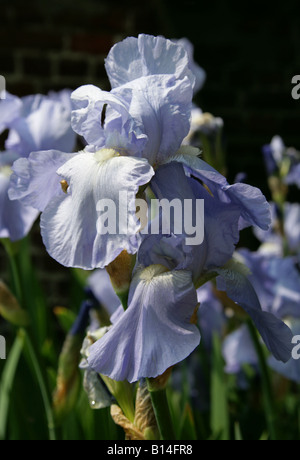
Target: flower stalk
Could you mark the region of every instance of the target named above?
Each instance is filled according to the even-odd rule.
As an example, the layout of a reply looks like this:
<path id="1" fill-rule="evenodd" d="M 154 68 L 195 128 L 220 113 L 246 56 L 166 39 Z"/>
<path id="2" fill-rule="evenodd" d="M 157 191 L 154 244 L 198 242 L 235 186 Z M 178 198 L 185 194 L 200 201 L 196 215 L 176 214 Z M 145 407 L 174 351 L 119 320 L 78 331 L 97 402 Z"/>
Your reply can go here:
<path id="1" fill-rule="evenodd" d="M 175 440 L 176 438 L 171 415 L 168 401 L 167 397 L 166 388 L 168 380 L 171 374 L 171 369 L 169 368 L 163 375 L 156 378 L 150 378 L 146 379 L 147 383 L 148 390 L 150 394 L 151 399 L 154 412 L 156 418 L 157 424 L 160 434 L 161 440 Z"/>

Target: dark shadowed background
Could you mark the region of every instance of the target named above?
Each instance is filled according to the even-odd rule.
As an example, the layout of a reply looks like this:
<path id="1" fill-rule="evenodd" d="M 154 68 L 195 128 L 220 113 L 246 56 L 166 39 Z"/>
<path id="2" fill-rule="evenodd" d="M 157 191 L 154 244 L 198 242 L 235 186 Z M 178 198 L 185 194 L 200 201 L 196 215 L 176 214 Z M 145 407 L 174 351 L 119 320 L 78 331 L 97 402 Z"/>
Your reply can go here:
<path id="1" fill-rule="evenodd" d="M 146 33 L 174 38 L 188 37 L 195 47 L 195 59 L 207 72 L 207 82 L 194 101 L 203 109 L 224 119 L 228 172 L 228 178 L 231 183 L 238 172 L 246 172 L 248 183 L 260 187 L 269 199 L 265 170 L 260 149 L 276 134 L 282 135 L 286 145 L 300 149 L 299 124 L 300 102 L 291 98 L 292 77 L 300 73 L 300 50 L 299 1 L 271 2 L 254 1 L 248 2 L 186 0 L 121 1 L 115 0 L 27 0 L 0 0 L 0 74 L 6 77 L 7 91 L 20 96 L 34 93 L 67 88 L 74 89 L 83 84 L 91 83 L 109 91 L 109 85 L 103 65 L 104 59 L 113 44 L 128 36 Z M 38 226 L 33 235 L 35 244 L 33 250 L 34 262 L 38 268 L 41 281 L 47 290 L 50 305 L 67 303 L 71 282 L 68 270 L 61 267 L 46 255 L 41 243 Z M 1 251 L 1 274 L 5 272 L 5 262 Z M 299 200 L 298 193 L 294 190 L 290 200 Z"/>

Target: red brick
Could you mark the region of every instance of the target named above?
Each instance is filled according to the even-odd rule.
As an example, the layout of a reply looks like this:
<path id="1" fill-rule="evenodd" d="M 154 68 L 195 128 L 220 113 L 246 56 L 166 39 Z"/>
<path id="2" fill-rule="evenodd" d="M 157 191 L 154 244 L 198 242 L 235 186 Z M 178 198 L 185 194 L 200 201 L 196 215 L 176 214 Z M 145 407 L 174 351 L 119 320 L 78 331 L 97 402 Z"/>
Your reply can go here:
<path id="1" fill-rule="evenodd" d="M 34 84 L 28 81 L 21 80 L 18 82 L 14 82 L 12 85 L 9 80 L 5 83 L 7 83 L 6 89 L 11 93 L 20 97 L 36 93 L 36 89 L 34 86 Z"/>
<path id="2" fill-rule="evenodd" d="M 72 36 L 71 45 L 71 50 L 78 52 L 85 52 L 91 54 L 107 54 L 112 46 L 114 42 L 113 41 L 113 36 L 109 34 L 97 34 L 81 33 Z"/>
<path id="3" fill-rule="evenodd" d="M 51 71 L 51 65 L 50 60 L 44 57 L 25 57 L 23 60 L 23 66 L 24 72 L 26 75 L 37 76 L 49 76 Z"/>
<path id="4" fill-rule="evenodd" d="M 62 59 L 59 64 L 59 74 L 63 76 L 83 76 L 85 75 L 87 71 L 88 63 L 83 59 L 75 60 L 77 59 Z"/>
<path id="5" fill-rule="evenodd" d="M 125 32 L 125 22 L 124 20 L 128 11 L 125 3 L 124 8 L 122 7 L 117 8 L 112 11 L 110 11 L 106 14 L 101 13 L 101 14 L 92 15 L 89 19 L 89 26 L 94 30 L 102 30 L 112 33 L 116 33 L 120 34 Z"/>
<path id="6" fill-rule="evenodd" d="M 39 31 L 25 30 L 17 30 L 17 32 L 15 28 L 1 28 L 0 33 L 0 48 L 9 49 L 27 49 L 50 50 L 54 50 L 61 49 L 63 44 L 62 36 L 55 32 L 43 31 L 43 28 Z"/>
<path id="7" fill-rule="evenodd" d="M 13 72 L 15 68 L 13 56 L 12 57 L 11 53 L 4 52 L 0 52 L 0 72 L 3 76 L 6 72 L 11 73 Z"/>

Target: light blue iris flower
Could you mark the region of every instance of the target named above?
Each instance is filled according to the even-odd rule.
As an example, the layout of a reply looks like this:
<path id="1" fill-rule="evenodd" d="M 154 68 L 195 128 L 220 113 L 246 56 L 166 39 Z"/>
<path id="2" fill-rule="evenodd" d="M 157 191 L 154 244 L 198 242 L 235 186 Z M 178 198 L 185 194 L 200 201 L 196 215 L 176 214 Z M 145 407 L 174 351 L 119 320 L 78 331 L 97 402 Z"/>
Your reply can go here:
<path id="1" fill-rule="evenodd" d="M 14 161 L 19 156 L 14 152 L 0 152 L 0 238 L 6 238 L 12 241 L 16 241 L 21 239 L 27 235 L 38 215 L 38 211 L 31 207 L 23 204 L 18 201 L 11 201 L 8 196 L 8 190 L 10 181 L 11 167 Z"/>
<path id="2" fill-rule="evenodd" d="M 161 37 L 141 35 L 137 38 L 131 37 L 113 47 L 106 60 L 106 69 L 113 88 L 109 93 L 91 85 L 80 87 L 72 95 L 74 107 L 72 114 L 72 125 L 75 131 L 85 139 L 88 145 L 85 150 L 70 157 L 53 149 L 45 154 L 34 153 L 26 161 L 15 164 L 11 184 L 10 196 L 34 207 L 43 212 L 41 219 L 42 236 L 46 247 L 51 256 L 63 265 L 89 269 L 106 267 L 124 249 L 131 253 L 136 253 L 140 244 L 140 225 L 134 214 L 136 193 L 149 183 L 159 167 L 174 160 L 182 163 L 193 174 L 201 180 L 206 179 L 213 193 L 222 196 L 222 200 L 234 205 L 240 210 L 239 227 L 258 224 L 266 230 L 269 224 L 268 205 L 260 191 L 243 184 L 229 185 L 225 178 L 199 158 L 197 149 L 180 146 L 189 131 L 195 77 L 191 71 L 194 67 L 191 58 L 183 46 Z M 118 210 L 122 207 L 119 198 L 121 192 L 126 192 L 129 198 L 127 208 L 129 219 L 126 232 L 99 234 L 97 226 L 100 213 L 96 204 L 103 199 L 113 200 Z M 59 183 L 63 183 L 64 194 Z"/>
<path id="3" fill-rule="evenodd" d="M 9 180 L 15 180 L 15 176 L 12 172 L 13 164 L 18 165 L 26 163 L 30 153 L 36 150 L 55 148 L 71 150 L 75 143 L 75 134 L 71 127 L 71 112 L 70 91 L 65 90 L 59 93 L 52 93 L 47 96 L 38 95 L 21 98 L 7 93 L 6 98 L 0 102 L 0 133 L 7 130 L 8 134 L 5 144 L 5 151 L 0 153 L 0 238 L 10 238 L 13 242 L 26 236 L 38 215 L 38 211 L 29 202 L 25 203 L 19 200 L 13 201 L 9 200 L 8 191 L 11 185 Z M 37 187 L 35 194 L 40 195 L 41 189 Z"/>
<path id="4" fill-rule="evenodd" d="M 288 327 L 273 315 L 262 310 L 257 296 L 251 284 L 242 271 L 231 265 L 226 265 L 232 257 L 239 235 L 239 228 L 253 222 L 251 207 L 251 194 L 244 198 L 226 193 L 232 189 L 223 183 L 217 173 L 208 168 L 203 171 L 197 170 L 197 176 L 202 177 L 202 182 L 189 176 L 190 167 L 185 170 L 183 165 L 178 162 L 172 162 L 159 168 L 151 182 L 152 189 L 157 197 L 165 197 L 171 202 L 176 196 L 179 200 L 205 198 L 205 235 L 203 243 L 197 246 L 186 246 L 184 235 L 152 235 L 146 237 L 139 250 L 129 295 L 128 308 L 125 312 L 119 311 L 110 330 L 90 348 L 89 364 L 95 370 L 116 380 L 128 380 L 132 382 L 144 377 L 155 377 L 161 374 L 168 368 L 186 358 L 200 342 L 200 332 L 191 320 L 198 306 L 198 301 L 196 287 L 211 277 L 217 277 L 218 290 L 225 290 L 230 298 L 242 306 L 251 317 L 269 349 L 278 360 L 286 361 L 290 358 L 291 348 L 291 332 Z M 256 205 L 258 223 L 263 226 L 267 219 L 268 209 L 263 201 Z M 213 196 L 208 192 L 206 187 L 213 187 Z"/>
<path id="5" fill-rule="evenodd" d="M 269 175 L 280 173 L 280 175 L 283 175 L 284 182 L 289 185 L 295 185 L 300 189 L 300 152 L 292 147 L 286 147 L 283 140 L 280 136 L 274 136 L 271 141 L 271 143 L 263 147 L 263 153 L 265 161 L 267 171 Z"/>
<path id="6" fill-rule="evenodd" d="M 72 125 L 74 130 L 85 139 L 88 145 L 85 151 L 77 153 L 67 161 L 67 153 L 60 154 L 54 149 L 45 155 L 35 153 L 26 162 L 15 164 L 10 195 L 12 199 L 19 199 L 43 212 L 41 219 L 41 228 L 43 240 L 50 255 L 64 265 L 80 267 L 86 269 L 101 268 L 109 264 L 124 248 L 130 253 L 135 253 L 140 245 L 139 223 L 134 214 L 136 195 L 140 187 L 149 183 L 157 167 L 175 156 L 189 130 L 191 106 L 195 78 L 191 70 L 188 54 L 183 47 L 163 38 L 142 35 L 137 38 L 130 38 L 114 46 L 106 59 L 106 69 L 113 88 L 109 93 L 90 85 L 84 86 L 75 91 L 72 96 L 74 107 L 72 114 Z M 126 233 L 100 235 L 96 228 L 100 213 L 96 204 L 103 199 L 112 200 L 120 209 L 119 192 L 126 192 L 129 199 L 127 210 L 132 216 L 128 223 Z M 65 194 L 61 192 L 60 181 L 63 181 Z M 39 197 L 36 192 L 38 183 L 40 191 Z"/>
<path id="7" fill-rule="evenodd" d="M 284 258 L 276 253 L 263 251 L 254 252 L 245 249 L 238 251 L 240 257 L 250 270 L 249 278 L 257 293 L 263 310 L 285 321 L 289 326 L 291 330 L 291 341 L 293 336 L 299 333 L 300 303 L 300 275 L 297 265 L 297 258 L 291 256 Z M 258 367 L 258 360 L 253 343 L 250 339 L 248 329 L 243 326 L 226 337 L 223 346 L 223 352 L 226 363 L 226 368 L 228 373 L 237 373 L 241 371 L 243 364 L 247 363 Z M 271 356 L 268 361 L 270 366 L 279 373 L 298 382 L 300 381 L 300 374 L 298 361 L 293 359 L 290 352 L 290 359 L 286 362 L 279 362 Z"/>
<path id="8" fill-rule="evenodd" d="M 87 143 L 86 150 L 73 154 L 63 153 L 56 149 L 32 153 L 28 159 L 18 160 L 13 167 L 10 196 L 42 211 L 41 228 L 43 239 L 49 254 L 64 265 L 88 269 L 105 267 L 124 250 L 137 254 L 137 263 L 130 288 L 128 308 L 124 313 L 119 308 L 112 318 L 113 325 L 104 337 L 92 346 L 89 361 L 92 368 L 116 380 L 135 381 L 143 377 L 155 377 L 190 354 L 200 342 L 200 334 L 196 325 L 191 321 L 198 306 L 196 287 L 212 277 L 217 277 L 218 288 L 225 291 L 249 313 L 270 350 L 277 359 L 288 360 L 290 330 L 269 312 L 263 312 L 253 288 L 243 273 L 228 265 L 239 239 L 239 230 L 255 225 L 266 231 L 271 223 L 269 205 L 260 190 L 241 183 L 230 185 L 224 177 L 200 158 L 198 149 L 181 145 L 190 128 L 191 109 L 196 80 L 191 59 L 185 47 L 164 38 L 141 35 L 137 38 L 131 37 L 113 47 L 106 60 L 106 68 L 112 87 L 110 93 L 89 85 L 77 89 L 73 94 L 72 127 Z M 135 215 L 137 192 L 149 185 L 158 199 L 205 200 L 204 241 L 196 246 L 187 246 L 184 235 L 163 234 L 146 237 L 141 245 L 140 223 Z M 129 221 L 126 232 L 100 234 L 98 230 L 99 215 L 98 202 L 109 198 L 121 211 L 120 192 L 125 192 L 130 198 L 124 209 Z"/>
<path id="9" fill-rule="evenodd" d="M 254 228 L 254 234 L 262 244 L 261 251 L 265 246 L 267 250 L 282 256 L 287 251 L 291 254 L 300 254 L 300 205 L 297 203 L 291 203 L 285 202 L 283 211 L 280 212 L 275 204 L 271 203 L 272 224 L 268 231 L 264 231 L 258 228 Z M 282 221 L 281 225 L 283 226 L 282 230 L 284 235 L 277 231 L 280 227 L 280 221 Z"/>

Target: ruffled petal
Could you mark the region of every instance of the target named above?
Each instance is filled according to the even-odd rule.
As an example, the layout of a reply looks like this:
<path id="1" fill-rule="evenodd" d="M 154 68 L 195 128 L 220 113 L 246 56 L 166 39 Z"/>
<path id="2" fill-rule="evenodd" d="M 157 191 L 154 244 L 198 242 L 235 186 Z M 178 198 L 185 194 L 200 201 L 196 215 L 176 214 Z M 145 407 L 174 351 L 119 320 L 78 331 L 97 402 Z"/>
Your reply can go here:
<path id="1" fill-rule="evenodd" d="M 172 75 L 158 75 L 139 78 L 108 93 L 90 85 L 77 89 L 72 96 L 76 108 L 72 113 L 72 125 L 75 131 L 84 137 L 88 143 L 93 144 L 99 147 L 114 148 L 124 151 L 124 154 L 147 158 L 150 164 L 155 165 L 164 163 L 175 154 L 189 130 L 190 126 L 191 103 L 193 94 L 191 85 L 187 77 L 179 81 Z"/>
<path id="2" fill-rule="evenodd" d="M 11 128 L 6 144 L 6 148 L 17 151 L 19 155 L 27 157 L 31 152 L 36 151 L 52 149 L 66 151 L 72 151 L 74 147 L 76 136 L 71 127 L 71 116 L 70 107 L 65 105 L 64 100 L 51 98 L 41 95 L 29 96 L 22 99 L 22 109 L 18 117 L 13 120 L 9 127 Z"/>
<path id="3" fill-rule="evenodd" d="M 192 263 L 193 257 L 192 247 L 185 244 L 184 237 L 181 235 L 173 235 L 165 236 L 160 234 L 158 235 L 149 235 L 144 237 L 138 252 L 137 259 L 138 264 L 143 266 L 156 265 L 164 265 L 170 270 L 189 269 Z"/>
<path id="4" fill-rule="evenodd" d="M 194 47 L 192 43 L 186 38 L 180 38 L 182 39 L 172 40 L 176 43 L 184 47 L 188 54 L 189 62 L 189 67 L 195 77 L 194 94 L 196 94 L 203 86 L 205 82 L 206 78 L 206 73 L 204 69 L 197 64 L 194 60 Z"/>
<path id="5" fill-rule="evenodd" d="M 130 114 L 136 120 L 147 137 L 148 141 L 141 155 L 149 161 L 153 165 L 158 165 L 167 162 L 170 158 L 174 157 L 183 140 L 189 132 L 193 93 L 190 82 L 187 77 L 181 80 L 176 80 L 174 76 L 162 75 L 143 77 L 124 86 L 120 91 L 126 91 L 128 87 L 132 89 L 132 98 L 130 108 Z"/>
<path id="6" fill-rule="evenodd" d="M 17 201 L 10 201 L 8 196 L 9 178 L 0 173 L 0 238 L 8 238 L 12 241 L 17 241 L 25 237 L 29 232 L 38 215 L 38 211 Z"/>
<path id="7" fill-rule="evenodd" d="M 269 230 L 271 223 L 271 213 L 270 206 L 265 197 L 259 189 L 243 183 L 238 183 L 236 184 L 230 185 L 223 187 L 222 191 L 231 201 L 239 206 L 241 210 L 241 214 L 240 229 L 250 226 L 257 226 L 265 230 Z"/>
<path id="8" fill-rule="evenodd" d="M 190 249 L 193 253 L 193 256 L 189 258 L 189 265 L 184 266 L 193 272 L 194 279 L 198 279 L 204 271 L 223 266 L 232 256 L 239 238 L 238 224 L 240 213 L 239 207 L 231 203 L 225 203 L 218 199 L 218 196 L 212 197 L 202 185 L 194 179 L 186 176 L 182 165 L 178 162 L 171 162 L 157 169 L 155 176 L 151 182 L 151 187 L 155 194 L 159 200 L 166 199 L 170 202 L 174 199 L 180 200 L 183 209 L 187 204 L 186 200 L 190 200 L 192 207 L 191 206 L 192 214 L 196 214 L 196 200 L 204 200 L 204 222 L 198 218 L 198 223 L 194 215 L 188 216 L 197 230 L 198 234 L 192 235 L 187 235 L 187 221 L 184 222 L 185 213 L 182 211 L 182 221 L 181 225 L 182 233 L 186 243 L 189 241 L 186 236 L 196 238 L 195 243 L 199 237 L 201 225 L 204 229 L 204 239 L 197 244 L 190 244 Z M 171 219 L 170 226 L 171 230 L 170 233 L 175 233 L 175 223 Z"/>
<path id="9" fill-rule="evenodd" d="M 241 216 L 238 228 L 242 229 L 248 226 L 258 226 L 264 230 L 268 230 L 271 224 L 271 213 L 270 206 L 265 197 L 259 189 L 243 183 L 237 183 L 230 186 L 224 177 L 198 157 L 197 158 L 196 149 L 184 146 L 179 152 L 176 159 L 184 164 L 191 175 L 203 181 L 209 188 L 212 194 L 219 197 L 223 202 L 232 203 L 239 207 Z"/>
<path id="10" fill-rule="evenodd" d="M 269 312 L 262 311 L 261 306 L 255 291 L 248 279 L 242 272 L 232 268 L 223 268 L 216 271 L 220 275 L 217 279 L 217 286 L 219 290 L 226 291 L 227 295 L 235 302 L 239 304 L 251 317 L 269 350 L 277 360 L 286 362 L 291 358 L 292 344 L 291 346 L 292 334 L 290 329 L 279 319 Z"/>
<path id="11" fill-rule="evenodd" d="M 120 86 L 144 76 L 163 74 L 171 75 L 174 74 L 177 79 L 188 77 L 193 85 L 195 78 L 189 67 L 189 57 L 185 48 L 161 36 L 155 37 L 150 35 L 140 34 L 137 38 L 129 37 L 113 46 L 108 55 L 105 61 L 105 66 L 112 88 Z"/>
<path id="12" fill-rule="evenodd" d="M 102 339 L 97 342 L 90 348 L 89 365 L 98 372 L 108 376 L 115 380 L 126 380 L 133 382 L 145 377 L 155 377 L 162 374 L 168 368 L 183 360 L 196 348 L 200 341 L 200 335 L 197 327 L 190 322 L 193 313 L 197 305 L 197 295 L 192 283 L 191 274 L 185 271 L 175 271 L 158 274 L 157 266 L 151 266 L 146 269 L 138 272 L 133 279 L 129 296 L 129 307 Z"/>
<path id="13" fill-rule="evenodd" d="M 11 200 L 17 200 L 38 210 L 43 212 L 53 197 L 64 194 L 60 183 L 61 179 L 56 172 L 59 168 L 71 158 L 72 154 L 65 153 L 54 150 L 49 151 L 35 152 L 30 154 L 29 158 L 20 158 L 12 165 L 13 173 L 10 180 L 9 196 Z"/>
<path id="14" fill-rule="evenodd" d="M 59 169 L 58 173 L 68 186 L 67 193 L 62 196 L 55 197 L 47 207 L 42 215 L 41 222 L 41 229 L 44 243 L 51 256 L 63 265 L 86 269 L 103 268 L 116 258 L 124 248 L 130 253 L 136 252 L 139 245 L 139 223 L 135 215 L 135 196 L 140 186 L 149 182 L 154 173 L 151 167 L 146 160 L 127 157 L 113 156 L 116 152 L 105 149 L 94 154 L 84 153 L 76 155 Z M 105 215 L 110 212 L 107 225 Z M 106 205 L 111 208 L 106 211 Z"/>
<path id="15" fill-rule="evenodd" d="M 104 147 L 111 148 L 121 148 L 128 151 L 133 154 L 142 149 L 147 139 L 141 129 L 129 113 L 130 102 L 132 97 L 131 90 L 123 91 L 121 94 L 104 91 L 92 85 L 82 86 L 72 93 L 72 98 L 74 109 L 72 112 L 72 128 L 79 134 L 84 137 L 87 142 L 100 148 Z"/>

